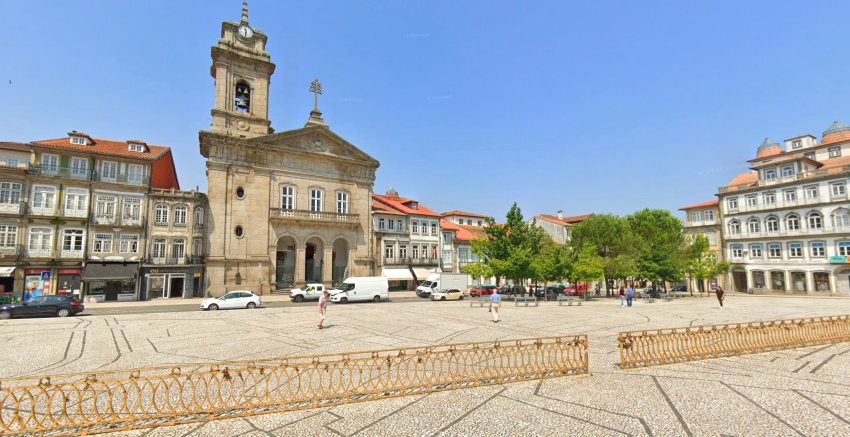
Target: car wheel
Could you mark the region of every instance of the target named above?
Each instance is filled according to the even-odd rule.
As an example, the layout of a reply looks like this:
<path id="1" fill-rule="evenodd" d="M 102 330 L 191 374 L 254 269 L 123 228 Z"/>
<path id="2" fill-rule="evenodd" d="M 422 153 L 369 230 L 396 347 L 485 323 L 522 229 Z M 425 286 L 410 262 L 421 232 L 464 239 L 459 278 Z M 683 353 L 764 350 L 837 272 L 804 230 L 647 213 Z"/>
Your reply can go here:
<path id="1" fill-rule="evenodd" d="M 463 300 L 464 298 L 464 296 L 460 296 L 459 299 L 459 300 Z"/>
<path id="2" fill-rule="evenodd" d="M 345 304 L 349 303 L 348 302 L 348 299 L 346 297 L 342 297 L 340 300 L 340 303 Z"/>
<path id="3" fill-rule="evenodd" d="M 208 310 L 211 311 L 215 311 L 219 309 L 218 305 L 214 304 L 210 304 L 208 307 Z"/>
<path id="4" fill-rule="evenodd" d="M 72 312 L 68 309 L 66 308 L 62 308 L 58 310 L 56 314 L 59 317 L 66 317 L 70 315 L 71 313 Z"/>
<path id="5" fill-rule="evenodd" d="M 7 311 L 3 311 L 1 312 L 0 313 L 0 319 L 4 320 L 9 319 L 10 319 L 12 315 L 11 312 Z"/>
<path id="6" fill-rule="evenodd" d="M 381 300 L 380 296 L 374 296 L 373 298 L 373 302 L 380 302 Z"/>
<path id="7" fill-rule="evenodd" d="M 256 303 L 254 302 L 249 302 L 246 307 L 248 309 L 252 309 L 256 308 Z"/>
<path id="8" fill-rule="evenodd" d="M 446 300 L 446 297 L 444 296 L 442 297 L 440 297 L 442 298 L 439 300 L 444 301 Z"/>
<path id="9" fill-rule="evenodd" d="M 304 298 L 304 297 L 300 295 L 296 295 L 293 300 L 297 303 L 303 302 Z"/>

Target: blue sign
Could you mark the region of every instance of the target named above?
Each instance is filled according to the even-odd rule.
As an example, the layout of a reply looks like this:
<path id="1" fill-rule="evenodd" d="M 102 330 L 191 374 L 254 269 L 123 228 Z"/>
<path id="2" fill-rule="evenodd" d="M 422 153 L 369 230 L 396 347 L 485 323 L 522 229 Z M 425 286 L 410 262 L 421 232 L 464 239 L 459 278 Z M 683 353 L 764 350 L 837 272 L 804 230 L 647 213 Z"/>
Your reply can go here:
<path id="1" fill-rule="evenodd" d="M 44 281 L 50 280 L 51 276 L 51 272 L 47 271 L 41 273 L 41 279 Z"/>

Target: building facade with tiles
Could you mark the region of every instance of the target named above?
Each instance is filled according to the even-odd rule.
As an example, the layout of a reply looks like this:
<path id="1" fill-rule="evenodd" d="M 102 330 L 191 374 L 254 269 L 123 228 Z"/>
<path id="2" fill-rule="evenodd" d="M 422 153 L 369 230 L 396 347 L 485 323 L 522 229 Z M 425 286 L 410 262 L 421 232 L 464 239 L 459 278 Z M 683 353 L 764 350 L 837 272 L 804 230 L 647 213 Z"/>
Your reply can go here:
<path id="1" fill-rule="evenodd" d="M 249 25 L 247 8 L 244 4 L 240 22 L 223 22 L 218 44 L 212 48 L 211 74 L 215 79 L 215 99 L 210 130 L 199 132 L 200 153 L 207 159 L 209 213 L 205 225 L 209 247 L 205 263 L 207 275 L 206 287 L 216 297 L 236 288 L 258 292 L 287 288 L 309 282 L 320 282 L 330 287 L 349 276 L 368 276 L 375 273 L 375 260 L 371 248 L 373 226 L 370 219 L 373 185 L 379 162 L 330 130 L 315 104 L 304 127 L 277 133 L 270 126 L 268 111 L 270 78 L 276 69 L 266 49 L 267 35 Z M 318 95 L 321 85 L 314 81 L 313 88 Z"/>
<path id="2" fill-rule="evenodd" d="M 425 280 L 430 273 L 441 272 L 441 250 L 440 215 L 422 205 L 417 200 L 401 197 L 392 187 L 385 195 L 372 195 L 372 225 L 375 230 L 374 237 L 375 257 L 378 261 L 378 275 L 387 277 L 391 284 L 391 290 L 414 289 L 414 285 Z"/>
<path id="3" fill-rule="evenodd" d="M 92 296 L 99 300 L 139 300 L 139 267 L 144 255 L 147 195 L 152 188 L 175 189 L 180 187 L 169 147 L 150 145 L 140 140 L 119 141 L 95 138 L 81 132 L 71 131 L 66 138 L 0 145 L 0 158 L 7 164 L 0 167 L 0 273 L 4 294 L 19 299 L 35 295 L 63 293 Z"/>
<path id="4" fill-rule="evenodd" d="M 683 222 L 685 232 L 690 236 L 701 235 L 705 236 L 709 244 L 709 254 L 715 257 L 719 262 L 724 260 L 721 219 L 719 204 L 719 199 L 714 200 L 680 208 L 679 210 L 684 212 L 686 216 L 684 223 Z M 725 278 L 722 274 L 720 277 L 710 279 L 725 289 L 729 288 L 726 284 Z M 700 290 L 701 284 L 694 284 L 691 277 L 685 277 L 686 281 L 689 288 L 693 286 L 693 290 Z"/>
<path id="5" fill-rule="evenodd" d="M 850 203 L 847 193 L 850 173 L 850 127 L 836 121 L 823 134 L 820 142 L 811 134 L 786 139 L 783 146 L 767 138 L 759 147 L 755 158 L 749 161 L 752 171 L 735 177 L 728 185 L 719 188 L 718 196 L 722 219 L 724 259 L 732 263 L 727 283 L 731 289 L 742 292 L 814 295 L 850 295 Z"/>

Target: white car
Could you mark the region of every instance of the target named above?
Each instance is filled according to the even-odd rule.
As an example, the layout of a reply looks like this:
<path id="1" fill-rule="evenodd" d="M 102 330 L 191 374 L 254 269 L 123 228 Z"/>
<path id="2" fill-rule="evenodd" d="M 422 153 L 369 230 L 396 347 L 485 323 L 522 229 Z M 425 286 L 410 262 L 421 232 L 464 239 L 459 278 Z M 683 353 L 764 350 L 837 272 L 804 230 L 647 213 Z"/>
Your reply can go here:
<path id="1" fill-rule="evenodd" d="M 200 303 L 201 309 L 213 311 L 220 309 L 232 309 L 243 308 L 252 309 L 262 305 L 261 298 L 249 291 L 233 291 L 220 297 L 206 299 Z"/>

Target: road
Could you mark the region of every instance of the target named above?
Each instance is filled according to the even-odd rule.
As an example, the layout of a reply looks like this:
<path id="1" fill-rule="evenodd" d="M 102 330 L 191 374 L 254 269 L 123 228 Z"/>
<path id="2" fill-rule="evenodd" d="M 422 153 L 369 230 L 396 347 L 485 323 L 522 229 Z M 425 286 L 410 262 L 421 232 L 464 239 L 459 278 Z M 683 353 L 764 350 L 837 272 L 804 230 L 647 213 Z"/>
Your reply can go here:
<path id="1" fill-rule="evenodd" d="M 87 307 L 81 316 L 90 315 L 99 316 L 106 315 L 162 313 L 193 311 L 201 311 L 197 302 L 179 304 L 147 306 L 143 305 L 118 307 L 111 307 L 107 304 Z M 283 301 L 272 301 L 264 302 L 263 307 L 268 308 L 291 307 L 309 307 L 317 305 L 316 301 L 308 301 L 297 303 L 287 300 Z M 427 299 L 416 297 L 399 297 L 392 297 L 388 302 L 382 302 L 382 304 L 394 304 L 417 301 L 424 301 Z M 372 304 L 371 300 L 370 302 L 356 303 L 351 305 L 367 304 Z"/>

